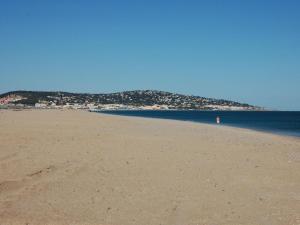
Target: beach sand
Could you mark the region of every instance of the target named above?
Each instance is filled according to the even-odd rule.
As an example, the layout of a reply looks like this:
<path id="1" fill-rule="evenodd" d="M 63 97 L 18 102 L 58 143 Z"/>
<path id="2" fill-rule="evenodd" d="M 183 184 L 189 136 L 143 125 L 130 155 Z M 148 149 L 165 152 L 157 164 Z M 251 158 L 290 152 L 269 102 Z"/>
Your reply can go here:
<path id="1" fill-rule="evenodd" d="M 82 111 L 38 110 L 24 111 L 0 110 L 0 225 L 19 224 L 58 224 L 167 225 L 291 225 L 300 224 L 300 139 L 253 131 L 245 129 L 178 121 L 106 115 Z"/>

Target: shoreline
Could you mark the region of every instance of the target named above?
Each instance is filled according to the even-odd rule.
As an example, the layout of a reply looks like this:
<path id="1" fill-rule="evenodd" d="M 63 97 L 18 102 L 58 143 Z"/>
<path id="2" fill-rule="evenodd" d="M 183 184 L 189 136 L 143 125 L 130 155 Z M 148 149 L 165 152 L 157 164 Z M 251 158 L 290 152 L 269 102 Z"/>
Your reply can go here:
<path id="1" fill-rule="evenodd" d="M 287 137 L 295 139 L 300 139 L 300 135 L 287 132 L 279 131 L 277 132 L 273 130 L 254 128 L 249 127 L 245 126 L 241 126 L 228 124 L 222 124 L 224 123 L 219 124 L 206 122 L 193 120 L 184 120 L 169 118 L 150 117 L 144 116 L 128 115 L 116 114 L 108 112 L 94 111 L 90 111 L 88 112 L 96 113 L 100 113 L 105 115 L 120 116 L 125 117 L 140 118 L 153 119 L 164 120 L 177 121 L 186 122 L 197 123 L 205 125 L 209 125 L 217 127 L 224 127 L 235 128 L 239 129 L 252 131 L 257 132 L 274 135 L 279 136 Z M 161 110 L 159 111 L 163 111 L 165 110 Z"/>
<path id="2" fill-rule="evenodd" d="M 244 126 L 240 126 L 228 124 L 217 124 L 205 122 L 192 120 L 182 120 L 178 119 L 166 118 L 151 117 L 130 115 L 114 114 L 109 112 L 101 111 L 96 111 L 84 109 L 74 109 L 52 108 L 24 108 L 20 109 L 16 108 L 17 109 L 7 108 L 0 108 L 0 112 L 4 110 L 5 111 L 36 111 L 34 110 L 41 111 L 77 111 L 81 112 L 98 113 L 98 114 L 116 116 L 137 118 L 148 119 L 166 120 L 184 122 L 188 122 L 193 123 L 213 126 L 218 127 L 225 127 L 250 131 L 257 132 L 265 134 L 274 135 L 280 137 L 285 137 L 294 139 L 298 140 L 300 139 L 300 135 L 296 134 L 292 134 L 289 132 L 285 132 L 279 131 L 277 132 L 272 130 L 255 128 Z M 185 110 L 152 110 L 155 111 L 187 111 Z M 263 112 L 278 112 L 278 110 L 266 110 Z M 249 111 L 246 110 L 241 112 L 261 112 L 260 110 L 256 111 L 252 110 L 253 111 Z M 208 111 L 215 112 L 214 110 L 193 110 L 196 111 Z M 135 111 L 144 111 L 142 110 L 132 110 Z M 291 112 L 289 111 L 279 111 L 282 112 Z M 226 111 L 227 112 L 233 112 L 231 111 Z M 220 112 L 224 112 L 224 111 L 220 111 Z"/>

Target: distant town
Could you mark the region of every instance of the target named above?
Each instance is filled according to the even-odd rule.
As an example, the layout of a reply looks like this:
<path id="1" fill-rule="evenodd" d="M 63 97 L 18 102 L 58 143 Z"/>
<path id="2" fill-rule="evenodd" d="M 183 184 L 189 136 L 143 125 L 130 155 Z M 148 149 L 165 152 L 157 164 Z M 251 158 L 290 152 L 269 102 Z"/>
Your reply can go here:
<path id="1" fill-rule="evenodd" d="M 233 101 L 195 96 L 178 94 L 168 92 L 152 90 L 136 90 L 134 91 L 128 91 L 106 94 L 73 93 L 65 92 L 28 91 L 14 91 L 6 93 L 0 95 L 0 108 L 30 108 L 53 109 L 84 109 L 93 111 L 108 110 L 246 110 L 250 111 L 257 110 L 263 110 L 263 108 Z"/>

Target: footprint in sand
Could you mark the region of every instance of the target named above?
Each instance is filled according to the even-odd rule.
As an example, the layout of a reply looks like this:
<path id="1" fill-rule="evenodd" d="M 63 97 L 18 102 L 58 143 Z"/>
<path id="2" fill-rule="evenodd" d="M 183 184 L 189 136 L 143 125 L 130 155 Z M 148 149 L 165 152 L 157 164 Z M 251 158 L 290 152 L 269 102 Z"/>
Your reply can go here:
<path id="1" fill-rule="evenodd" d="M 37 171 L 27 175 L 28 176 L 30 177 L 34 177 L 40 175 L 49 173 L 53 171 L 54 169 L 55 171 L 55 166 L 52 166 L 52 165 L 48 167 Z"/>
<path id="2" fill-rule="evenodd" d="M 14 180 L 10 180 L 8 181 L 4 181 L 0 183 L 0 195 L 3 192 L 12 191 L 17 190 L 23 187 L 24 183 L 24 181 L 20 180 L 22 181 Z"/>
<path id="3" fill-rule="evenodd" d="M 45 174 L 49 173 L 56 169 L 55 166 L 49 166 L 45 168 L 40 170 L 39 170 L 27 175 L 27 177 L 19 180 L 8 180 L 0 182 L 0 194 L 3 193 L 15 191 L 20 189 L 24 187 L 34 178 L 41 178 L 42 175 Z"/>

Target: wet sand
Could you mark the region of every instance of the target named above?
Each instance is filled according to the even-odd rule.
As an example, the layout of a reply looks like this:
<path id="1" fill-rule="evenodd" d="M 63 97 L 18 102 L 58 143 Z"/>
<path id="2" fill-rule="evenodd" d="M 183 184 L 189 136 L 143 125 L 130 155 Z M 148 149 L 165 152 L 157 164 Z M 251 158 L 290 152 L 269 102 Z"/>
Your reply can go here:
<path id="1" fill-rule="evenodd" d="M 125 117 L 92 113 L 83 111 L 37 110 L 20 111 L 0 110 L 0 224 L 60 224 L 167 225 L 233 225 L 237 224 L 254 225 L 300 225 L 300 139 L 275 135 L 244 129 L 168 120 Z"/>

